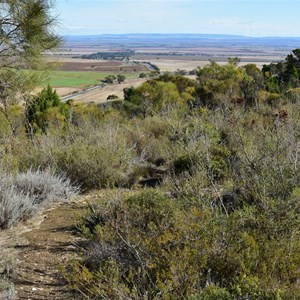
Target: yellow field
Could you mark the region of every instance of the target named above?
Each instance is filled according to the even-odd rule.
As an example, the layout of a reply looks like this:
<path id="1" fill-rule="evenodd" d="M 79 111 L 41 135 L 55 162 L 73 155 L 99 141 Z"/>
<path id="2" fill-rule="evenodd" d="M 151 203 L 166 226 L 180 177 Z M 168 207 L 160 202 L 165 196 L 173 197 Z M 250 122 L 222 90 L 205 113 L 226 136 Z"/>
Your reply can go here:
<path id="1" fill-rule="evenodd" d="M 104 88 L 89 92 L 90 93 L 84 94 L 79 96 L 74 99 L 75 102 L 87 103 L 91 102 L 100 103 L 106 102 L 108 96 L 113 94 L 117 96 L 121 99 L 123 99 L 123 89 L 129 87 L 134 86 L 132 87 L 137 87 L 147 80 L 143 79 L 131 79 L 133 80 L 128 80 L 125 82 L 121 84 L 113 84 L 105 86 Z"/>

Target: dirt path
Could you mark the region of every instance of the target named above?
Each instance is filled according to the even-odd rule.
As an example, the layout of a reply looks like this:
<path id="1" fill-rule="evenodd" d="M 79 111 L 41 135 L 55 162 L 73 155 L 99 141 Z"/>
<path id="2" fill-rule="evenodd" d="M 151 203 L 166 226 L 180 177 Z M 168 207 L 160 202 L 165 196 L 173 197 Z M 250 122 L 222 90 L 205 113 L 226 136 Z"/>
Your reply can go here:
<path id="1" fill-rule="evenodd" d="M 10 300 L 14 299 L 27 300 L 66 300 L 81 299 L 78 294 L 74 295 L 68 286 L 61 274 L 61 269 L 68 260 L 78 255 L 78 250 L 76 247 L 82 240 L 76 233 L 75 225 L 78 217 L 83 211 L 87 207 L 88 203 L 92 203 L 108 197 L 115 197 L 124 193 L 132 193 L 131 191 L 107 190 L 96 191 L 88 195 L 84 195 L 79 196 L 71 202 L 58 204 L 50 209 L 45 210 L 34 217 L 24 224 L 20 224 L 8 230 L 0 231 L 0 300 Z M 11 286 L 8 282 L 13 283 L 15 289 L 3 289 L 3 282 Z"/>
<path id="2" fill-rule="evenodd" d="M 88 201 L 92 196 L 82 196 L 78 199 L 72 202 L 60 204 L 56 207 L 45 211 L 31 220 L 26 224 L 21 225 L 6 232 L 5 235 L 0 236 L 0 243 L 2 254 L 5 249 L 7 255 L 9 251 L 14 260 L 12 271 L 8 271 L 10 279 L 14 284 L 16 292 L 16 299 L 31 299 L 40 300 L 47 299 L 51 300 L 70 299 L 79 299 L 78 296 L 74 297 L 66 282 L 61 275 L 60 269 L 65 262 L 76 255 L 76 249 L 75 244 L 81 240 L 75 233 L 76 216 L 86 207 Z"/>

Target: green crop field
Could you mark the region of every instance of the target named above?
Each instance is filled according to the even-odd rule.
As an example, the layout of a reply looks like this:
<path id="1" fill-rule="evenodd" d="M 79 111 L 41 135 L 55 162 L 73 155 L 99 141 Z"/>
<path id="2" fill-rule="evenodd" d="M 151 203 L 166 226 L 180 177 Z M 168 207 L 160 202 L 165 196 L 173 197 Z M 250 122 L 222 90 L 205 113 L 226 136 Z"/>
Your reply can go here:
<path id="1" fill-rule="evenodd" d="M 106 73 L 91 72 L 79 71 L 51 71 L 48 76 L 48 78 L 44 80 L 44 85 L 48 85 L 55 87 L 82 87 L 95 84 L 100 80 L 104 78 L 109 75 L 116 75 L 118 74 Z M 127 79 L 131 79 L 138 78 L 139 73 L 130 73 L 125 75 Z"/>

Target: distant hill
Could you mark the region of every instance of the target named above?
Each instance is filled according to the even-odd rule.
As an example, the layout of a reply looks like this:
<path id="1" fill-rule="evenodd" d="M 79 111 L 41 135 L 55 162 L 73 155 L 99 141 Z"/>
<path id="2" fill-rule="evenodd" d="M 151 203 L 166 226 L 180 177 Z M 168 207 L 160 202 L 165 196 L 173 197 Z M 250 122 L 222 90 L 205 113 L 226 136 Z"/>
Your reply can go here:
<path id="1" fill-rule="evenodd" d="M 235 35 L 209 34 L 105 34 L 101 35 L 73 36 L 65 36 L 64 39 L 66 46 L 72 46 L 80 44 L 96 45 L 107 44 L 126 46 L 141 44 L 146 45 L 154 45 L 156 44 L 162 46 L 163 44 L 172 45 L 186 45 L 190 46 L 192 44 L 196 46 L 211 45 L 231 45 L 236 44 L 240 45 L 265 46 L 271 46 L 285 48 L 296 48 L 300 47 L 300 37 L 251 37 Z"/>

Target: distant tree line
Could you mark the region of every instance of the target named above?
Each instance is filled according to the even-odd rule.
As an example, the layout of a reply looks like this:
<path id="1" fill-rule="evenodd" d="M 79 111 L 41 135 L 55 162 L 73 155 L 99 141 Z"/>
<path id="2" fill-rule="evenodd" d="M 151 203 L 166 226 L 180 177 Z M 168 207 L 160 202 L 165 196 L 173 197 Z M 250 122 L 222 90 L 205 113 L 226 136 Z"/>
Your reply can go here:
<path id="1" fill-rule="evenodd" d="M 277 93 L 287 88 L 296 88 L 300 87 L 300 49 L 294 49 L 292 53 L 288 55 L 284 61 L 277 63 L 273 63 L 269 65 L 264 65 L 262 70 L 263 74 L 266 79 L 266 86 L 268 91 Z"/>
<path id="2" fill-rule="evenodd" d="M 122 60 L 129 59 L 133 54 L 134 56 L 134 51 L 132 50 L 124 50 L 126 51 L 110 52 L 99 52 L 90 54 L 86 54 L 81 56 L 82 59 L 90 59 L 107 60 Z"/>

